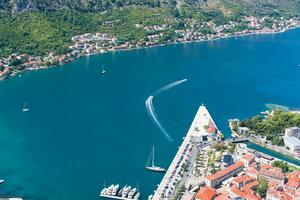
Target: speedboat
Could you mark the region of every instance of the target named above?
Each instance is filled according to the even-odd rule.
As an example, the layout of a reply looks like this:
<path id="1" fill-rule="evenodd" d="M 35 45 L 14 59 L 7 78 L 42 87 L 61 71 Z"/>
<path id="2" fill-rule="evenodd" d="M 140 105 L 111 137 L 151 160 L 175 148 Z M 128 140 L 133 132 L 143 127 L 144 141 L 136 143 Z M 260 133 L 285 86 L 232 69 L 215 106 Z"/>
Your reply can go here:
<path id="1" fill-rule="evenodd" d="M 26 108 L 26 103 L 24 103 L 23 106 L 22 111 L 24 112 L 28 112 L 30 110 L 27 106 Z"/>

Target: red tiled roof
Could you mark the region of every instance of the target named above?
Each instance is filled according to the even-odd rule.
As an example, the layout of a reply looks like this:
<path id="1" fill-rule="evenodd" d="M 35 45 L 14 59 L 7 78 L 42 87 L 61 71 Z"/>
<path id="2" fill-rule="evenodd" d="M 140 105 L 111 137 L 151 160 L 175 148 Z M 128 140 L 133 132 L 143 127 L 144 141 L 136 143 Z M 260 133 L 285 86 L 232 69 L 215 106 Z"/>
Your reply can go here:
<path id="1" fill-rule="evenodd" d="M 211 200 L 215 197 L 216 193 L 216 189 L 212 188 L 208 186 L 206 186 L 202 188 L 197 192 L 196 197 L 195 199 L 198 200 Z"/>
<path id="2" fill-rule="evenodd" d="M 239 162 L 234 163 L 236 164 L 231 165 L 228 167 L 213 174 L 206 177 L 207 179 L 211 180 L 215 180 L 222 177 L 235 170 L 239 168 L 243 167 L 244 163 L 243 165 L 243 162 L 239 161 Z"/>
<path id="3" fill-rule="evenodd" d="M 268 189 L 267 194 L 268 197 L 272 199 L 275 198 L 281 200 L 293 200 L 293 197 L 291 196 L 287 193 L 286 192 L 273 189 Z"/>
<path id="4" fill-rule="evenodd" d="M 262 171 L 263 170 L 267 170 L 272 167 L 271 165 L 263 163 L 263 164 L 260 165 Z"/>
<path id="5" fill-rule="evenodd" d="M 243 175 L 245 176 L 239 176 L 235 178 L 234 179 L 233 181 L 239 184 L 239 183 L 246 182 L 252 180 L 253 180 L 253 178 L 247 175 Z"/>
<path id="6" fill-rule="evenodd" d="M 245 155 L 241 158 L 249 161 L 253 159 L 254 159 L 254 155 L 252 154 L 247 154 Z"/>
<path id="7" fill-rule="evenodd" d="M 261 200 L 261 198 L 259 196 L 255 195 L 254 191 L 250 190 L 243 190 L 243 191 L 238 189 L 237 187 L 231 187 L 231 191 L 237 195 L 238 196 L 244 199 L 249 200 Z"/>
<path id="8" fill-rule="evenodd" d="M 253 189 L 253 188 L 258 186 L 259 184 L 259 182 L 258 181 L 254 181 L 248 184 L 243 187 L 244 190 L 248 190 Z"/>
<path id="9" fill-rule="evenodd" d="M 276 167 L 272 167 L 265 169 L 261 169 L 260 172 L 260 174 L 274 178 L 283 180 L 285 176 L 283 175 L 285 174 L 283 174 L 281 169 Z"/>
<path id="10" fill-rule="evenodd" d="M 298 189 L 300 185 L 300 182 L 292 180 L 288 180 L 288 181 L 285 185 L 286 187 L 295 188 L 293 189 Z"/>
<path id="11" fill-rule="evenodd" d="M 255 161 L 248 166 L 252 167 L 256 167 L 257 163 Z"/>
<path id="12" fill-rule="evenodd" d="M 259 174 L 258 170 L 252 167 L 248 167 L 247 169 L 247 173 L 257 175 Z"/>
<path id="13" fill-rule="evenodd" d="M 288 176 L 289 181 L 291 178 L 291 180 L 300 182 L 300 171 L 295 171 L 291 172 Z"/>
<path id="14" fill-rule="evenodd" d="M 223 194 L 219 194 L 217 197 L 216 196 L 214 200 L 231 200 L 230 196 L 226 193 L 221 193 Z"/>

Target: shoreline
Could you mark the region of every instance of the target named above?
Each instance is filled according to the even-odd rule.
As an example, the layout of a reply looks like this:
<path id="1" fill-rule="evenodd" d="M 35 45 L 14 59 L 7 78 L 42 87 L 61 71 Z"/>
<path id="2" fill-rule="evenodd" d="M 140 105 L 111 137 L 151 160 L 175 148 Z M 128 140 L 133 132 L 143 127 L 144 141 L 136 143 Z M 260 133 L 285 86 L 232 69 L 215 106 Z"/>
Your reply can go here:
<path id="1" fill-rule="evenodd" d="M 264 154 L 273 158 L 275 159 L 273 160 L 277 160 L 285 162 L 296 167 L 300 167 L 300 163 L 299 165 L 286 160 L 284 160 L 275 156 L 271 155 L 267 153 L 256 149 L 257 148 L 251 147 L 250 148 L 247 144 L 247 148 L 249 148 L 258 152 L 262 154 Z M 289 155 L 283 154 L 285 153 L 278 152 L 269 148 L 256 143 L 251 141 L 248 141 L 251 143 L 258 146 L 263 148 L 269 151 L 274 152 L 274 153 L 279 155 L 279 154 L 283 156 L 289 158 L 287 159 L 294 160 L 296 162 L 300 162 L 300 160 L 299 159 L 295 159 L 295 158 Z"/>
<path id="2" fill-rule="evenodd" d="M 30 71 L 42 70 L 59 67 L 65 64 L 69 63 L 82 57 L 85 57 L 97 55 L 112 53 L 125 51 L 138 50 L 152 48 L 166 46 L 166 45 L 185 44 L 195 43 L 208 42 L 215 41 L 225 39 L 238 38 L 248 36 L 268 35 L 284 33 L 291 30 L 300 28 L 300 23 L 293 27 L 286 27 L 279 31 L 277 31 L 273 29 L 273 31 L 274 32 L 257 30 L 250 33 L 240 33 L 242 34 L 233 33 L 232 35 L 224 36 L 213 38 L 200 40 L 182 41 L 176 41 L 168 42 L 160 44 L 156 44 L 144 47 L 135 47 L 131 48 L 119 49 L 108 50 L 104 52 L 98 52 L 87 54 L 81 54 L 73 58 L 68 59 L 55 65 L 26 68 L 25 69 L 12 72 L 8 77 L 1 76 L 0 81 L 14 77 L 17 75 L 22 75 L 22 73 Z M 243 30 L 246 31 L 248 30 Z"/>
<path id="3" fill-rule="evenodd" d="M 286 151 L 283 152 L 283 151 L 282 147 L 280 147 L 274 146 L 275 147 L 271 148 L 273 146 L 259 142 L 258 141 L 251 137 L 247 137 L 249 142 L 253 144 L 263 148 L 267 150 L 267 151 L 271 151 L 279 155 L 279 154 L 284 157 L 286 157 L 291 160 L 293 160 L 297 162 L 300 162 L 300 159 L 296 157 L 290 153 Z M 300 164 L 298 165 L 285 160 L 281 159 L 269 154 L 258 150 L 250 147 L 247 147 L 254 150 L 272 157 L 277 160 L 280 160 L 288 163 L 293 165 L 297 167 L 300 167 Z M 232 138 L 238 138 L 243 137 L 231 128 L 233 128 L 232 123 L 234 121 L 229 121 L 229 127 L 232 134 L 231 137 Z M 232 136 L 233 134 L 235 137 Z"/>

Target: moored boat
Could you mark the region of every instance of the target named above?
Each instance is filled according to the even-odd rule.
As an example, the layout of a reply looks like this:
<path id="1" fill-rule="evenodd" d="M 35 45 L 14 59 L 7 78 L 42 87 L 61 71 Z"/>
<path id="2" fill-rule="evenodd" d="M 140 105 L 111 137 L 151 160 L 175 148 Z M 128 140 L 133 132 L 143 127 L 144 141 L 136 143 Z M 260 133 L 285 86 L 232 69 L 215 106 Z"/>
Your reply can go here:
<path id="1" fill-rule="evenodd" d="M 134 196 L 137 190 L 138 189 L 134 188 L 131 190 L 130 191 L 128 194 L 128 198 L 132 199 Z"/>
<path id="2" fill-rule="evenodd" d="M 133 199 L 136 200 L 138 200 L 140 196 L 140 192 L 137 192 Z"/>
<path id="3" fill-rule="evenodd" d="M 131 186 L 127 186 L 127 187 L 123 189 L 122 196 L 122 198 L 128 197 L 127 196 L 130 191 L 132 187 Z"/>
<path id="4" fill-rule="evenodd" d="M 117 193 L 119 189 L 119 184 L 118 184 L 114 186 L 112 192 L 113 197 L 114 196 L 118 194 Z"/>

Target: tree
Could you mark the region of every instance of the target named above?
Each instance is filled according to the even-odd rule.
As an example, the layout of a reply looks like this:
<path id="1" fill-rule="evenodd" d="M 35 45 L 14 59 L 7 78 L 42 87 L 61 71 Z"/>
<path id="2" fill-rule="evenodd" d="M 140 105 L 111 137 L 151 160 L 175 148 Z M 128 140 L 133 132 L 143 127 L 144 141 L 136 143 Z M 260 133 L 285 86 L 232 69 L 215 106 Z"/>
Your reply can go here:
<path id="1" fill-rule="evenodd" d="M 266 196 L 267 191 L 268 187 L 268 183 L 265 178 L 260 178 L 259 183 L 258 189 L 257 191 L 259 195 L 263 198 L 267 197 Z"/>
<path id="2" fill-rule="evenodd" d="M 289 167 L 288 163 L 281 161 L 277 160 L 273 162 L 272 165 L 273 167 L 277 167 L 282 169 L 282 173 L 283 171 L 284 173 L 289 171 Z"/>

